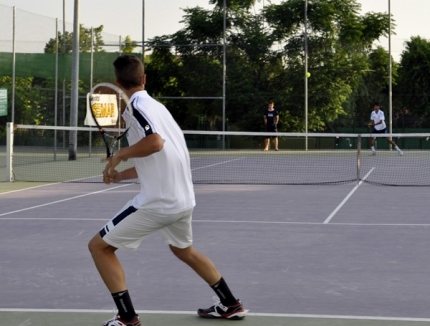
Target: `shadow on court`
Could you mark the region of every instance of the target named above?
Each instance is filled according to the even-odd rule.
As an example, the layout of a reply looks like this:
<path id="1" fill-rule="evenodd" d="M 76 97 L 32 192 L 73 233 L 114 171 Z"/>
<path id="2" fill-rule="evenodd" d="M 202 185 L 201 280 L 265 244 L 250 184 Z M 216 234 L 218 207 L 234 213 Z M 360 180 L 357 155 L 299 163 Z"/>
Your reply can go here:
<path id="1" fill-rule="evenodd" d="M 268 326 L 353 326 L 404 326 L 408 325 L 413 326 L 421 326 L 428 325 L 428 322 L 418 321 L 372 320 L 368 319 L 364 320 L 324 318 L 286 317 L 248 316 L 243 320 L 238 321 L 202 319 L 194 315 L 182 314 L 164 314 L 146 313 L 141 315 L 142 326 L 166 326 L 170 325 L 181 326 L 205 325 L 216 326 L 227 325 Z M 0 312 L 1 325 L 16 326 L 41 326 L 52 325 L 65 326 L 88 325 L 101 325 L 102 322 L 112 317 L 112 314 L 102 313 L 68 313 L 16 312 Z"/>

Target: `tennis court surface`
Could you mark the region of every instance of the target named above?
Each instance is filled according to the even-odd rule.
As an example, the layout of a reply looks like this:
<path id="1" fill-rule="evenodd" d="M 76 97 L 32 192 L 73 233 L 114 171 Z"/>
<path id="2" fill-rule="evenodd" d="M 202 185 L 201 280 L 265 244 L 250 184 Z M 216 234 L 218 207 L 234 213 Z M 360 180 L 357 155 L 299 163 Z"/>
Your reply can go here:
<path id="1" fill-rule="evenodd" d="M 194 235 L 196 248 L 206 254 L 215 262 L 235 294 L 245 303 L 250 315 L 243 321 L 200 320 L 195 313 L 196 309 L 212 305 L 213 291 L 187 267 L 173 256 L 163 243 L 158 233 L 144 240 L 137 253 L 123 252 L 119 254 L 126 271 L 129 288 L 144 325 L 222 325 L 229 323 L 248 325 L 426 325 L 430 322 L 430 283 L 427 278 L 430 265 L 428 257 L 430 223 L 428 217 L 430 195 L 427 187 L 385 187 L 364 183 L 351 182 L 337 185 L 269 185 L 199 184 L 195 185 L 197 204 L 194 215 Z M 43 184 L 23 183 L 0 183 L 0 272 L 3 279 L 0 300 L 0 325 L 98 325 L 113 315 L 113 302 L 96 271 L 87 249 L 87 242 L 121 206 L 137 192 L 138 184 L 63 183 Z"/>

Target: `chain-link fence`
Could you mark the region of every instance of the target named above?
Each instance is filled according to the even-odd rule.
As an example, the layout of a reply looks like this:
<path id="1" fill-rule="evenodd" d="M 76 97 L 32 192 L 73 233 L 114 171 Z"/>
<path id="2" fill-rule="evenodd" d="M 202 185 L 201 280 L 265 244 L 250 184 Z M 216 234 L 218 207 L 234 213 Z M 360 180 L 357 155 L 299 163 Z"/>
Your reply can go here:
<path id="1" fill-rule="evenodd" d="M 0 114 L 0 145 L 4 143 L 4 129 L 7 122 L 11 121 L 20 124 L 68 125 L 70 102 L 72 67 L 72 54 L 73 24 L 65 22 L 59 19 L 47 17 L 6 6 L 0 4 L 0 82 L 0 89 L 7 90 L 7 116 L 4 109 Z M 140 50 L 136 42 L 130 43 L 127 37 L 105 33 L 102 26 L 86 26 L 80 25 L 79 85 L 79 107 L 85 107 L 85 97 L 91 85 L 100 81 L 114 82 L 112 63 L 117 56 L 124 51 Z M 79 117 L 79 121 L 83 121 L 83 117 Z M 85 110 L 79 110 L 80 114 Z"/>

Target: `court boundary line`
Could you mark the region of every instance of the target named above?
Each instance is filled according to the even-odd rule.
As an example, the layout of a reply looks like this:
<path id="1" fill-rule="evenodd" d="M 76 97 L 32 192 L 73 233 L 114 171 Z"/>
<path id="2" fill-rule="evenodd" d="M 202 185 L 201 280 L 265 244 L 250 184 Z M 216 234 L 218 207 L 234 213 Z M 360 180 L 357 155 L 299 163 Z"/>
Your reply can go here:
<path id="1" fill-rule="evenodd" d="M 103 175 L 97 175 L 95 176 L 89 177 L 85 177 L 71 180 L 56 182 L 52 182 L 42 185 L 40 185 L 32 187 L 28 187 L 20 189 L 4 192 L 0 193 L 0 196 L 6 194 L 8 194 L 21 191 L 29 190 L 41 187 L 60 184 L 69 184 L 77 181 L 94 177 L 99 177 Z M 219 165 L 224 164 L 238 160 L 245 159 L 243 158 L 236 158 L 236 159 L 220 162 L 213 164 L 201 167 L 191 168 L 191 171 L 202 169 L 210 167 Z M 190 160 L 194 159 L 198 159 L 202 157 L 191 158 L 190 156 Z M 94 182 L 94 184 L 101 184 L 101 182 Z M 135 183 L 131 183 L 131 182 L 127 184 L 137 184 Z"/>
<path id="2" fill-rule="evenodd" d="M 336 214 L 343 206 L 355 192 L 363 183 L 372 172 L 374 171 L 375 167 L 372 167 L 371 169 L 359 182 L 349 193 L 335 209 L 326 219 L 323 223 L 327 225 Z"/>
<path id="3" fill-rule="evenodd" d="M 404 317 L 365 316 L 345 315 L 335 315 L 313 314 L 294 314 L 272 313 L 255 313 L 249 312 L 246 316 L 259 317 L 273 317 L 296 318 L 334 319 L 364 320 L 393 321 L 401 321 L 424 322 L 430 322 L 430 318 Z M 0 308 L 0 312 L 29 312 L 52 313 L 113 313 L 112 309 L 108 310 L 104 309 L 103 310 L 91 309 L 37 309 L 15 308 Z M 169 314 L 192 315 L 197 315 L 196 311 L 175 311 L 153 310 L 136 310 L 137 313 L 142 314 Z"/>
<path id="4" fill-rule="evenodd" d="M 202 167 L 191 168 L 191 171 L 207 168 L 223 164 L 225 164 L 235 161 L 245 159 L 244 157 L 240 157 L 242 158 L 238 158 L 230 160 L 220 162 L 212 164 Z"/>
<path id="5" fill-rule="evenodd" d="M 414 223 L 410 224 L 404 223 L 353 223 L 335 222 L 327 224 L 319 222 L 313 222 L 277 221 L 233 221 L 211 220 L 194 220 L 191 222 L 202 223 L 216 223 L 220 224 L 224 223 L 237 224 L 269 224 L 292 225 L 317 225 L 324 226 L 328 225 L 339 226 L 383 226 L 406 227 L 430 227 L 430 223 Z M 109 218 L 56 218 L 42 217 L 38 218 L 12 217 L 0 217 L 0 221 L 12 220 L 16 221 L 20 220 L 35 221 L 41 220 L 58 221 L 72 221 L 74 222 L 79 221 L 83 222 L 88 221 L 109 221 Z"/>
<path id="6" fill-rule="evenodd" d="M 53 205 L 59 203 L 72 200 L 75 199 L 92 195 L 100 193 L 119 188 L 124 187 L 131 185 L 132 184 L 123 184 L 118 186 L 100 190 L 93 192 L 86 193 L 84 194 L 66 198 L 59 200 L 42 204 L 29 207 L 17 210 L 4 213 L 0 214 L 0 217 L 17 213 L 42 207 L 47 206 Z"/>
<path id="7" fill-rule="evenodd" d="M 55 182 L 53 183 L 48 183 L 41 185 L 26 188 L 18 189 L 14 190 L 0 193 L 0 196 L 6 194 L 14 193 L 16 192 L 28 190 L 52 185 L 60 184 L 63 182 Z"/>

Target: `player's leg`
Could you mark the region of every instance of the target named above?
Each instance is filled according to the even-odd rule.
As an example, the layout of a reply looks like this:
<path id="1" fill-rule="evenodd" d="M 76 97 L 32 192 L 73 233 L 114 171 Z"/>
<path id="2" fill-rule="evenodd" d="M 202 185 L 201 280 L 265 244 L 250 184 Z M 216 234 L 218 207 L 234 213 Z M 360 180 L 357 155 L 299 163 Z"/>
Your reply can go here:
<path id="1" fill-rule="evenodd" d="M 107 326 L 112 325 L 114 326 L 118 320 L 122 322 L 126 325 L 139 326 L 141 325 L 138 317 L 135 311 L 129 294 L 126 286 L 124 270 L 115 253 L 116 248 L 108 244 L 101 238 L 100 234 L 96 234 L 88 245 L 90 251 L 97 269 L 102 279 L 110 292 L 118 310 L 118 315 L 103 324 Z"/>
<path id="2" fill-rule="evenodd" d="M 141 326 L 140 321 L 134 309 L 126 284 L 124 271 L 115 253 L 117 249 L 131 250 L 135 250 L 145 236 L 163 227 L 163 225 L 148 218 L 142 210 L 138 210 L 132 206 L 130 200 L 119 213 L 100 230 L 100 232 L 93 237 L 88 246 L 96 266 L 103 280 L 111 294 L 118 310 L 118 315 L 104 324 L 104 326 L 115 326 L 119 325 L 134 326 Z"/>
<path id="3" fill-rule="evenodd" d="M 191 222 L 193 209 L 183 213 L 177 221 L 161 230 L 165 243 L 169 244 L 170 248 L 174 255 L 189 266 L 203 279 L 208 283 L 218 296 L 220 301 L 213 306 L 207 309 L 198 309 L 199 316 L 207 318 L 216 318 L 241 319 L 245 317 L 245 311 L 241 302 L 233 296 L 227 284 L 214 264 L 208 257 L 196 250 L 192 245 L 192 231 Z"/>
<path id="4" fill-rule="evenodd" d="M 126 290 L 125 274 L 121 264 L 116 255 L 115 252 L 118 249 L 106 243 L 101 237 L 98 232 L 91 240 L 88 245 L 89 250 L 91 254 L 97 269 L 108 290 L 112 293 L 120 292 Z"/>
<path id="5" fill-rule="evenodd" d="M 192 245 L 186 248 L 180 248 L 170 245 L 170 249 L 175 255 L 178 258 L 189 266 L 204 280 L 210 285 L 214 285 L 221 279 L 221 275 L 211 260 L 203 254 L 194 249 Z"/>
<path id="6" fill-rule="evenodd" d="M 388 143 L 392 145 L 397 151 L 399 155 L 403 155 L 403 154 L 402 150 L 398 147 L 396 143 L 388 137 L 386 139 Z"/>
<path id="7" fill-rule="evenodd" d="M 220 301 L 215 303 L 214 305 L 206 309 L 198 309 L 198 316 L 205 318 L 215 318 L 238 319 L 243 319 L 245 316 L 245 311 L 241 302 L 235 297 L 233 295 L 226 282 L 217 269 L 212 261 L 208 257 L 194 249 L 194 247 L 180 248 L 170 245 L 170 248 L 175 255 L 178 258 L 189 266 L 201 277 L 205 280 L 218 296 Z"/>
<path id="8" fill-rule="evenodd" d="M 275 151 L 278 151 L 279 150 L 278 145 L 278 137 L 274 137 L 273 140 L 274 141 Z"/>
<path id="9" fill-rule="evenodd" d="M 374 137 L 369 137 L 369 144 L 371 148 L 372 154 L 373 155 L 377 154 L 376 153 L 376 151 L 374 145 Z M 375 133 L 375 130 L 372 132 Z"/>
<path id="10" fill-rule="evenodd" d="M 267 151 L 269 150 L 270 141 L 270 138 L 265 138 L 264 143 L 264 149 L 262 150 Z"/>

